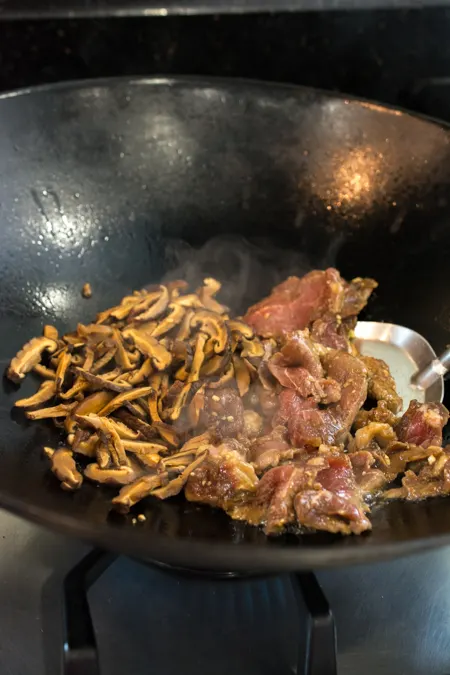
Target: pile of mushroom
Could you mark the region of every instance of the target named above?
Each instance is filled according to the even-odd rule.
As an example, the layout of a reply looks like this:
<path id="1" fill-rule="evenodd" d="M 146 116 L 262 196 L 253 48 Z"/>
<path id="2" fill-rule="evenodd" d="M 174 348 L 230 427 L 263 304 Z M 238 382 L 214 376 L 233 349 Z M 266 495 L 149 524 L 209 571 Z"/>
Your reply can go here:
<path id="1" fill-rule="evenodd" d="M 26 416 L 32 420 L 52 419 L 65 435 L 64 446 L 56 449 L 45 448 L 52 470 L 65 490 L 77 490 L 85 478 L 98 483 L 121 486 L 120 492 L 113 500 L 114 507 L 123 513 L 149 494 L 164 499 L 181 491 L 189 475 L 206 457 L 211 440 L 210 432 L 199 433 L 198 426 L 208 390 L 232 386 L 243 398 L 248 393 L 252 380 L 258 377 L 265 348 L 249 326 L 239 319 L 229 319 L 227 309 L 214 298 L 221 287 L 218 281 L 208 278 L 195 293 L 188 293 L 186 282 L 178 281 L 136 292 L 123 298 L 120 304 L 100 313 L 95 322 L 88 325 L 79 324 L 76 330 L 60 337 L 54 326 L 45 326 L 43 336 L 34 338 L 24 346 L 12 360 L 6 375 L 18 384 L 31 370 L 44 380 L 34 396 L 18 400 L 15 405 L 26 409 Z"/>

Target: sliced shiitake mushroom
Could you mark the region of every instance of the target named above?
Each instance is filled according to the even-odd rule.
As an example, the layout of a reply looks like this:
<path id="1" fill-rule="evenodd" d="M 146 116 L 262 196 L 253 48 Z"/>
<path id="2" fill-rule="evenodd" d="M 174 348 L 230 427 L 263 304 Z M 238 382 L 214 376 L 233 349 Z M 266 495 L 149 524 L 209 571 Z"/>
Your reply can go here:
<path id="1" fill-rule="evenodd" d="M 107 445 L 100 441 L 96 444 L 95 455 L 97 461 L 97 465 L 102 469 L 106 469 L 110 467 L 111 463 L 111 455 Z"/>
<path id="2" fill-rule="evenodd" d="M 174 447 L 179 447 L 179 435 L 177 431 L 174 427 L 167 424 L 163 422 L 154 422 L 153 426 L 158 432 L 162 439 L 170 445 Z"/>
<path id="3" fill-rule="evenodd" d="M 242 398 L 249 391 L 251 380 L 250 374 L 245 361 L 234 353 L 233 358 L 234 374 L 240 395 Z"/>
<path id="4" fill-rule="evenodd" d="M 157 338 L 163 336 L 181 323 L 185 315 L 186 309 L 185 311 L 184 307 L 178 304 L 171 303 L 168 307 L 170 312 L 157 326 L 152 332 L 152 337 Z"/>
<path id="5" fill-rule="evenodd" d="M 135 388 L 121 393 L 116 396 L 105 405 L 105 407 L 100 410 L 99 414 L 103 416 L 109 415 L 110 413 L 123 406 L 126 402 L 130 402 L 144 396 L 148 396 L 152 391 L 152 387 L 143 387 L 139 388 Z"/>
<path id="6" fill-rule="evenodd" d="M 204 408 L 205 402 L 205 385 L 203 384 L 195 393 L 191 400 L 188 413 L 189 415 L 189 419 L 193 427 L 196 427 L 199 421 L 201 413 Z"/>
<path id="7" fill-rule="evenodd" d="M 375 442 L 378 447 L 385 448 L 392 442 L 396 441 L 396 435 L 394 430 L 389 424 L 376 422 L 371 422 L 366 426 L 356 431 L 354 440 L 355 444 L 355 449 L 359 450 L 366 448 L 370 448 L 372 443 Z"/>
<path id="8" fill-rule="evenodd" d="M 200 329 L 204 333 L 210 336 L 214 344 L 214 352 L 219 353 L 223 352 L 227 345 L 228 331 L 224 320 L 217 314 L 204 310 L 196 311 L 191 320 L 191 327 Z"/>
<path id="9" fill-rule="evenodd" d="M 117 432 L 121 439 L 130 440 L 137 440 L 140 436 L 139 432 L 129 427 L 123 422 L 120 420 L 110 417 L 109 420 Z"/>
<path id="10" fill-rule="evenodd" d="M 71 388 L 65 392 L 59 392 L 60 398 L 64 400 L 69 400 L 76 397 L 87 389 L 89 388 L 89 384 L 85 379 L 81 377 L 77 377 L 74 382 Z"/>
<path id="11" fill-rule="evenodd" d="M 42 408 L 37 410 L 31 411 L 30 410 L 26 412 L 26 415 L 29 419 L 34 420 L 50 418 L 67 417 L 79 403 L 74 402 L 69 404 L 60 404 L 52 407 Z"/>
<path id="12" fill-rule="evenodd" d="M 78 415 L 96 414 L 100 412 L 110 401 L 114 399 L 114 395 L 113 392 L 107 391 L 96 391 L 85 398 L 76 406 L 74 413 Z"/>
<path id="13" fill-rule="evenodd" d="M 132 339 L 136 347 L 145 357 L 149 357 L 152 361 L 157 370 L 164 370 L 171 364 L 172 356 L 168 350 L 157 340 L 151 336 L 147 337 L 135 329 L 127 329 L 124 333 L 126 336 Z"/>
<path id="14" fill-rule="evenodd" d="M 84 476 L 90 480 L 103 484 L 116 485 L 128 485 L 137 479 L 142 472 L 131 466 L 122 466 L 118 468 L 102 468 L 96 463 L 90 463 L 84 470 Z"/>
<path id="15" fill-rule="evenodd" d="M 96 429 L 100 437 L 107 446 L 110 453 L 112 464 L 117 467 L 124 466 L 129 464 L 125 451 L 123 443 L 116 430 L 108 418 L 93 414 L 86 415 L 77 415 L 75 419 L 82 424 L 86 424 Z"/>
<path id="16" fill-rule="evenodd" d="M 76 367 L 75 369 L 77 373 L 87 381 L 94 389 L 107 389 L 118 393 L 128 391 L 131 389 L 131 384 L 127 383 L 118 384 L 110 381 L 107 374 L 100 375 L 96 375 L 87 371 L 82 368 Z M 113 375 L 117 376 L 121 372 L 119 371 Z"/>
<path id="17" fill-rule="evenodd" d="M 51 462 L 51 470 L 61 483 L 61 487 L 66 490 L 71 491 L 79 489 L 83 481 L 83 477 L 76 466 L 72 451 L 65 448 L 55 450 L 45 446 L 44 451 Z"/>
<path id="18" fill-rule="evenodd" d="M 89 346 L 86 346 L 85 350 L 84 351 L 85 355 L 85 359 L 83 364 L 82 366 L 85 371 L 90 371 L 92 367 L 94 362 L 95 356 L 94 350 Z"/>
<path id="19" fill-rule="evenodd" d="M 157 431 L 148 423 L 124 409 L 115 410 L 115 417 L 119 417 L 121 421 L 125 423 L 127 427 L 128 427 L 139 433 L 140 438 L 147 440 L 155 439 L 158 435 Z"/>
<path id="20" fill-rule="evenodd" d="M 226 349 L 223 354 L 214 356 L 204 363 L 200 371 L 200 377 L 206 377 L 223 374 L 230 362 L 231 358 L 231 350 Z"/>
<path id="21" fill-rule="evenodd" d="M 227 321 L 228 329 L 233 333 L 237 333 L 238 339 L 239 341 L 243 337 L 251 341 L 254 337 L 254 332 L 252 328 L 247 324 L 243 321 L 238 319 L 231 319 Z"/>
<path id="22" fill-rule="evenodd" d="M 58 341 L 59 335 L 58 331 L 55 326 L 49 325 L 45 325 L 43 331 L 43 336 L 54 341 Z"/>
<path id="23" fill-rule="evenodd" d="M 15 407 L 31 407 L 45 403 L 54 397 L 56 393 L 56 385 L 55 381 L 51 380 L 45 380 L 42 384 L 37 392 L 33 396 L 26 398 L 21 399 L 15 402 Z"/>
<path id="24" fill-rule="evenodd" d="M 58 347 L 58 343 L 54 340 L 44 336 L 40 337 L 36 337 L 27 342 L 11 361 L 6 373 L 8 378 L 17 384 L 25 377 L 27 373 L 40 363 L 44 351 L 54 353 Z"/>
<path id="25" fill-rule="evenodd" d="M 152 423 L 160 423 L 162 422 L 161 418 L 159 414 L 158 405 L 158 392 L 152 389 L 149 393 L 148 400 L 148 404 L 149 412 Z"/>
<path id="26" fill-rule="evenodd" d="M 96 344 L 102 341 L 106 338 L 111 337 L 112 333 L 112 327 L 99 324 L 92 324 L 86 325 L 79 323 L 77 327 L 77 334 L 79 338 L 83 338 L 90 341 L 92 344 Z"/>
<path id="27" fill-rule="evenodd" d="M 217 280 L 213 278 L 205 278 L 203 282 L 203 286 L 199 287 L 196 292 L 204 307 L 208 310 L 219 314 L 223 314 L 227 312 L 228 308 L 218 302 L 214 297 L 221 289 L 221 283 Z"/>
<path id="28" fill-rule="evenodd" d="M 184 308 L 199 309 L 203 309 L 205 308 L 198 295 L 193 293 L 185 295 L 179 297 L 173 302 L 180 307 Z"/>
<path id="29" fill-rule="evenodd" d="M 204 350 L 206 342 L 208 339 L 208 334 L 201 332 L 199 332 L 196 337 L 194 355 L 191 368 L 187 378 L 187 381 L 192 383 L 198 381 L 201 367 L 203 363 L 205 356 Z"/>
<path id="30" fill-rule="evenodd" d="M 41 377 L 45 379 L 55 379 L 56 375 L 55 371 L 41 364 L 36 364 L 38 365 L 34 366 L 33 371 L 34 372 Z"/>
<path id="31" fill-rule="evenodd" d="M 262 358 L 264 355 L 264 349 L 261 343 L 258 338 L 248 339 L 242 335 L 240 342 L 242 347 L 241 356 L 243 358 L 252 358 L 250 357 Z"/>
<path id="32" fill-rule="evenodd" d="M 151 494 L 153 490 L 162 484 L 167 481 L 168 475 L 166 474 L 155 473 L 154 475 L 143 476 L 132 483 L 122 488 L 117 496 L 111 501 L 116 510 L 124 514 L 129 512 L 130 508 L 143 499 Z"/>
<path id="33" fill-rule="evenodd" d="M 211 389 L 218 389 L 223 387 L 233 381 L 234 377 L 234 366 L 232 361 L 227 367 L 223 374 L 216 378 L 211 378 L 211 380 L 208 380 L 207 386 Z"/>
<path id="34" fill-rule="evenodd" d="M 113 328 L 113 339 L 116 346 L 116 350 L 115 357 L 118 364 L 123 370 L 128 371 L 134 369 L 134 363 L 129 352 L 125 347 L 122 337 L 121 332 L 117 328 Z"/>
<path id="35" fill-rule="evenodd" d="M 140 384 L 150 377 L 153 371 L 152 363 L 150 358 L 146 358 L 143 362 L 139 369 L 134 371 L 129 375 L 128 379 L 128 383 L 134 386 L 135 385 Z"/>
<path id="36" fill-rule="evenodd" d="M 92 369 L 92 373 L 96 374 L 100 372 L 115 356 L 117 350 L 117 346 L 115 345 L 108 348 L 102 356 L 93 364 Z"/>
<path id="37" fill-rule="evenodd" d="M 170 300 L 170 296 L 168 288 L 165 285 L 160 286 L 160 291 L 158 299 L 145 311 L 133 317 L 134 321 L 141 322 L 145 322 L 160 317 L 166 310 L 169 304 Z"/>
<path id="38" fill-rule="evenodd" d="M 188 465 L 178 477 L 171 481 L 165 486 L 157 489 L 152 492 L 152 496 L 158 497 L 160 499 L 165 499 L 177 495 L 181 491 L 188 479 L 190 474 L 205 460 L 208 454 L 208 450 L 206 449 L 201 452 L 193 462 Z"/>
<path id="39" fill-rule="evenodd" d="M 174 421 L 178 419 L 181 413 L 181 411 L 186 402 L 188 396 L 192 387 L 192 383 L 189 382 L 182 386 L 179 392 L 169 413 L 169 418 Z"/>
<path id="40" fill-rule="evenodd" d="M 167 453 L 167 446 L 160 443 L 153 442 L 149 441 L 136 441 L 124 439 L 123 441 L 123 445 L 126 450 L 132 453 L 139 454 L 144 454 L 151 453 L 155 454 L 160 453 Z"/>
<path id="41" fill-rule="evenodd" d="M 188 310 L 185 314 L 177 334 L 176 339 L 181 342 L 186 340 L 189 338 L 191 330 L 191 321 L 195 313 L 194 310 Z"/>
<path id="42" fill-rule="evenodd" d="M 57 391 L 60 391 L 64 383 L 64 380 L 71 362 L 72 358 L 70 351 L 66 347 L 66 349 L 62 351 L 58 358 L 58 364 L 56 370 L 56 376 L 55 380 L 56 386 Z"/>
<path id="43" fill-rule="evenodd" d="M 72 450 L 78 454 L 80 454 L 93 459 L 96 455 L 96 450 L 99 440 L 97 434 L 91 434 L 89 431 L 81 429 L 77 429 L 74 435 L 74 439 L 72 443 Z M 109 452 L 108 457 L 109 459 Z"/>

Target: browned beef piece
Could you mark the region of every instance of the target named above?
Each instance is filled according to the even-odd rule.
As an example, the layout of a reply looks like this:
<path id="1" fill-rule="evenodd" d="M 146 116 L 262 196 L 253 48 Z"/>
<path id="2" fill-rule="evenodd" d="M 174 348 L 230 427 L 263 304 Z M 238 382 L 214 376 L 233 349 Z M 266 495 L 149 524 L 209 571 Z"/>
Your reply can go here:
<path id="1" fill-rule="evenodd" d="M 369 410 L 360 410 L 357 414 L 354 421 L 353 428 L 356 430 L 366 426 L 372 422 L 390 424 L 388 425 L 393 426 L 397 423 L 397 418 L 388 407 L 385 401 L 382 400 L 378 402 L 376 407 Z"/>
<path id="2" fill-rule="evenodd" d="M 235 439 L 227 439 L 217 448 L 209 447 L 209 453 L 204 462 L 191 473 L 185 487 L 185 496 L 189 501 L 198 502 L 227 510 L 236 504 L 246 500 L 255 491 L 258 484 L 258 480 L 253 466 L 244 460 L 245 450 Z"/>
<path id="3" fill-rule="evenodd" d="M 298 521 L 303 526 L 335 533 L 348 534 L 358 534 L 371 529 L 371 524 L 365 514 L 366 508 L 364 504 L 352 470 L 352 466 L 349 459 L 344 455 L 338 455 L 329 458 L 329 466 L 318 473 L 316 480 L 321 485 L 321 489 L 311 489 L 299 491 L 294 500 L 294 506 Z"/>
<path id="4" fill-rule="evenodd" d="M 300 367 L 287 367 L 282 365 L 282 360 L 277 361 L 277 354 L 269 364 L 270 371 L 282 386 L 296 391 L 301 398 L 310 398 L 315 402 L 331 403 L 340 400 L 340 385 L 335 381 L 328 378 L 324 378 L 316 379 L 308 373 L 307 369 Z"/>
<path id="5" fill-rule="evenodd" d="M 416 467 L 414 471 L 420 471 L 422 467 L 439 466 L 436 462 L 436 456 L 438 459 L 442 453 L 441 448 L 431 446 L 427 448 L 398 441 L 393 441 L 384 449 L 367 449 L 351 452 L 347 455 L 352 464 L 357 483 L 363 495 L 376 494 L 384 487 L 398 477 L 403 475 L 410 474 L 409 467 Z M 406 490 L 400 488 L 399 496 L 406 495 Z"/>
<path id="6" fill-rule="evenodd" d="M 368 356 L 363 356 L 361 359 L 366 367 L 368 374 L 368 396 L 377 401 L 384 401 L 389 409 L 394 413 L 398 413 L 402 406 L 402 399 L 397 393 L 395 381 L 391 374 L 388 366 L 383 360 Z"/>
<path id="7" fill-rule="evenodd" d="M 241 399 L 237 391 L 231 388 L 225 388 L 221 389 L 208 389 L 205 393 L 205 399 L 204 408 L 202 412 L 201 419 L 203 426 L 212 431 L 213 434 L 219 438 L 234 437 L 241 433 L 244 429 L 244 407 Z"/>
<path id="8" fill-rule="evenodd" d="M 361 450 L 350 454 L 348 456 L 352 464 L 356 482 L 363 496 L 376 494 L 390 481 L 383 470 L 375 467 L 376 460 L 372 452 L 365 450 Z"/>
<path id="9" fill-rule="evenodd" d="M 395 426 L 395 430 L 400 441 L 425 447 L 442 445 L 442 432 L 443 428 L 448 421 L 449 415 L 448 410 L 440 403 L 425 403 L 421 404 L 417 401 L 412 401 L 407 410 Z"/>
<path id="10" fill-rule="evenodd" d="M 342 318 L 357 316 L 366 305 L 372 292 L 378 285 L 375 280 L 368 278 L 358 278 L 360 277 L 354 279 L 349 283 L 345 285 L 344 303 L 340 311 Z"/>
<path id="11" fill-rule="evenodd" d="M 274 428 L 271 432 L 254 440 L 250 447 L 249 458 L 255 468 L 256 472 L 259 474 L 271 467 L 275 467 L 283 460 L 292 459 L 295 453 L 294 449 L 288 442 L 286 438 L 287 434 L 285 426 L 279 426 Z"/>
<path id="12" fill-rule="evenodd" d="M 416 501 L 427 498 L 432 497 L 448 495 L 450 492 L 450 449 L 448 446 L 441 452 L 434 453 L 418 472 L 410 470 L 407 470 L 402 480 L 402 487 L 389 490 L 383 495 L 388 499 L 395 499 L 402 498 L 411 501 Z"/>
<path id="13" fill-rule="evenodd" d="M 317 402 L 329 403 L 338 401 L 340 397 L 340 387 L 336 381 L 324 377 L 324 372 L 315 343 L 311 341 L 306 333 L 301 331 L 296 331 L 287 335 L 285 342 L 280 351 L 272 356 L 268 362 L 268 368 L 272 374 L 283 387 L 296 390 L 302 398 L 311 398 Z"/>
<path id="14" fill-rule="evenodd" d="M 331 315 L 324 318 L 321 318 L 314 321 L 311 327 L 311 337 L 317 342 L 329 348 L 349 351 L 349 341 L 348 337 L 349 331 L 349 326 L 338 317 Z"/>
<path id="15" fill-rule="evenodd" d="M 276 423 L 287 424 L 290 441 L 295 447 L 317 447 L 323 443 L 327 445 L 337 445 L 343 441 L 367 395 L 367 380 L 366 369 L 358 358 L 344 352 L 335 350 L 327 353 L 323 358 L 324 367 L 328 377 L 338 382 L 341 387 L 341 397 L 338 403 L 334 403 L 323 409 L 311 400 L 304 400 L 293 390 L 284 389 L 279 396 L 280 403 L 279 410 L 276 419 Z"/>
<path id="16" fill-rule="evenodd" d="M 244 504 L 228 511 L 233 518 L 246 520 L 255 525 L 264 524 L 266 534 L 277 534 L 287 525 L 296 521 L 294 506 L 294 496 L 302 489 L 307 489 L 314 486 L 316 476 L 322 469 L 328 466 L 326 455 L 312 458 L 306 458 L 293 464 L 288 464 L 271 469 L 264 474 L 259 483 L 255 494 Z"/>
<path id="17" fill-rule="evenodd" d="M 320 352 L 313 340 L 311 340 L 307 331 L 302 331 L 298 330 L 288 334 L 285 339 L 284 343 L 279 352 L 283 358 L 286 366 L 303 366 L 314 378 L 320 378 L 324 376 L 323 367 L 320 360 Z"/>
<path id="18" fill-rule="evenodd" d="M 300 278 L 293 276 L 274 288 L 271 294 L 266 298 L 249 308 L 244 318 L 247 323 L 253 327 L 258 334 L 263 336 L 278 335 L 305 328 L 314 320 L 329 313 L 336 314 L 340 312 L 344 299 L 344 281 L 337 270 L 330 268 L 324 271 L 315 270 Z"/>

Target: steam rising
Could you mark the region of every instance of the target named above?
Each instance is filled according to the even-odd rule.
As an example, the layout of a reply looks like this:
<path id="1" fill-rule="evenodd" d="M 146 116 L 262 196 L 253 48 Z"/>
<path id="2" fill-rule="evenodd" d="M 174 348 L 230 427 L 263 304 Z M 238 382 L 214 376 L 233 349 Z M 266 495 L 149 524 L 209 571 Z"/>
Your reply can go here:
<path id="1" fill-rule="evenodd" d="M 225 235 L 213 238 L 197 249 L 180 240 L 169 240 L 166 249 L 166 267 L 169 271 L 165 276 L 163 281 L 178 279 L 185 279 L 194 289 L 206 277 L 214 277 L 223 283 L 219 300 L 230 307 L 234 313 L 242 313 L 252 304 L 268 294 L 272 287 L 281 282 L 291 275 L 301 276 L 314 267 L 301 251 L 276 247 L 270 239 L 261 239 L 249 241 L 237 236 Z"/>

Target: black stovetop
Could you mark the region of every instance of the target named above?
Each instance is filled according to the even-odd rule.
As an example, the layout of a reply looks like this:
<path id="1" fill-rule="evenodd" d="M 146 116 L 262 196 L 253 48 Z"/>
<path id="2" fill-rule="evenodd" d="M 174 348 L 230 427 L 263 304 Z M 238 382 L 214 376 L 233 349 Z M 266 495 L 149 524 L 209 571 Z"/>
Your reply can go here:
<path id="1" fill-rule="evenodd" d="M 299 647 L 305 628 L 305 617 L 296 602 L 292 578 L 287 576 L 244 580 L 213 580 L 173 574 L 119 557 L 92 587 L 89 598 L 98 647 L 101 675 L 147 675 L 153 673 L 196 675 L 203 672 L 227 675 L 231 672 L 246 675 L 288 675 L 295 672 Z M 383 564 L 354 567 L 319 573 L 318 578 L 335 616 L 338 644 L 338 671 L 340 675 L 448 675 L 450 667 L 450 549 L 443 550 Z M 87 547 L 75 541 L 47 532 L 5 513 L 0 513 L 2 540 L 0 572 L 0 673 L 16 675 L 59 675 L 64 637 L 62 616 L 63 582 L 65 575 L 88 551 Z M 322 670 L 319 675 L 332 675 L 330 670 Z"/>

